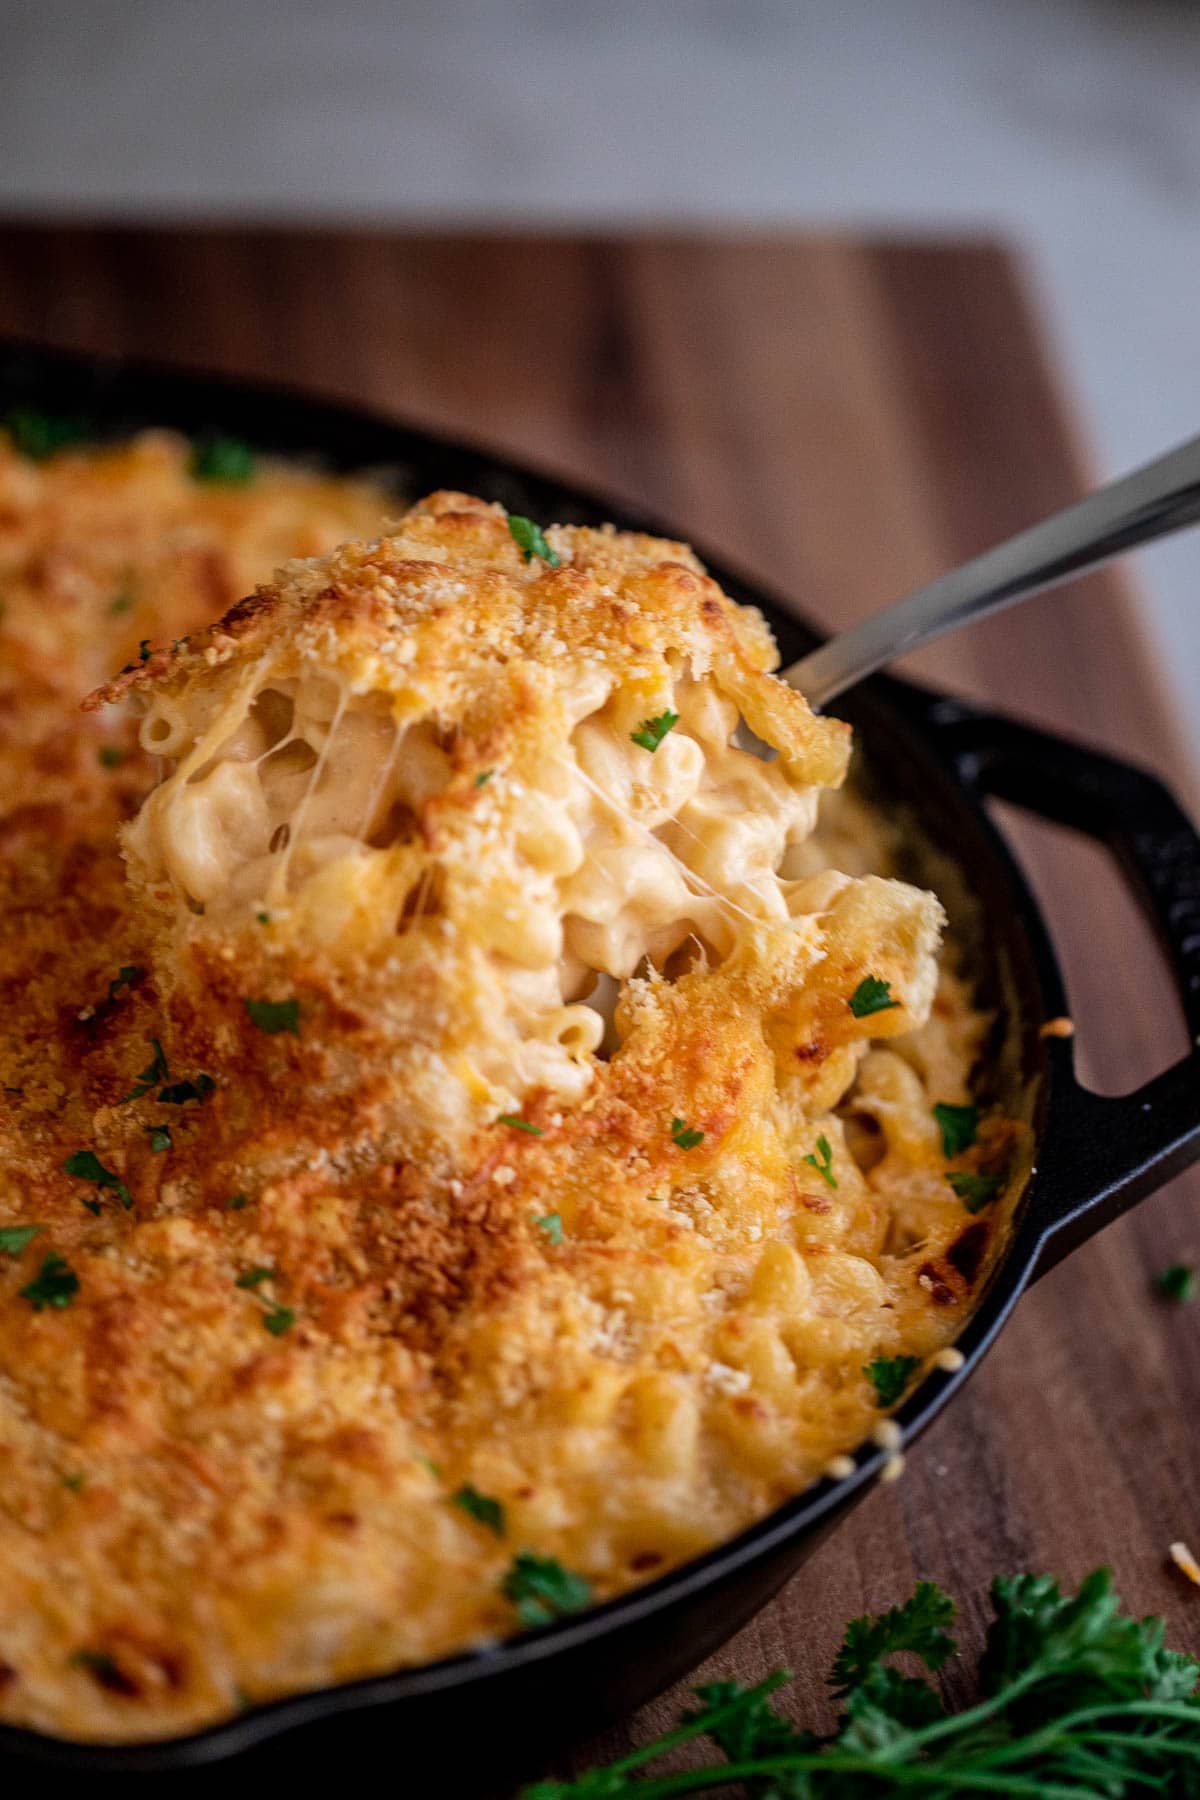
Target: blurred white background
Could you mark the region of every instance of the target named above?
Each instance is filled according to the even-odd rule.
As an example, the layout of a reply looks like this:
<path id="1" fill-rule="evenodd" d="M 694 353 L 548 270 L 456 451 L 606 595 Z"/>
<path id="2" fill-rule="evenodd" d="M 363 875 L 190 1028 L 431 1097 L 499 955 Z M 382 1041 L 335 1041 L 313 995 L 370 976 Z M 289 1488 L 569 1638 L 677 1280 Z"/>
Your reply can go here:
<path id="1" fill-rule="evenodd" d="M 1114 473 L 1200 429 L 1200 3 L 1196 0 L 604 0 L 42 0 L 0 0 L 0 213 L 123 218 L 309 218 L 480 224 L 856 227 L 894 232 L 1001 233 L 1026 249 L 1064 371 L 1081 398 L 1101 473 Z M 1200 750 L 1200 536 L 1157 549 L 1142 560 L 1148 615 Z"/>

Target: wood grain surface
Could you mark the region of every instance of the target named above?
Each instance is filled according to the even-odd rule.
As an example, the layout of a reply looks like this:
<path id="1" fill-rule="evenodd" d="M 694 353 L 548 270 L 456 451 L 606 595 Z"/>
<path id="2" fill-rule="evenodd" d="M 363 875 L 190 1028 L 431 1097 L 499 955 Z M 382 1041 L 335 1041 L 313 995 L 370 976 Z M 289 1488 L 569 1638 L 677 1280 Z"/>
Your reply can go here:
<path id="1" fill-rule="evenodd" d="M 996 248 L 768 238 L 499 239 L 359 233 L 46 229 L 0 228 L 0 331 L 90 351 L 126 352 L 312 387 L 491 443 L 649 506 L 771 584 L 824 626 L 842 625 L 1075 496 L 1089 475 L 1012 259 Z M 846 1618 L 903 1599 L 918 1576 L 938 1579 L 961 1599 L 968 1653 L 978 1648 L 987 1586 L 996 1570 L 1052 1569 L 1070 1581 L 1107 1560 L 1133 1609 L 1166 1613 L 1173 1643 L 1200 1652 L 1200 1595 L 1165 1564 L 1170 1541 L 1200 1537 L 1200 1313 L 1155 1300 L 1151 1275 L 1173 1259 L 1200 1260 L 1200 1177 L 1177 1182 L 1068 1261 L 1028 1296 L 979 1375 L 912 1453 L 902 1481 L 872 1494 L 779 1599 L 704 1669 L 754 1678 L 783 1662 L 798 1671 L 794 1706 L 808 1716 L 823 1708 L 823 1676 Z M 1198 792 L 1122 579 L 1108 572 L 932 648 L 915 661 L 920 675 L 1152 765 L 1194 803 Z M 1123 1091 L 1174 1059 L 1185 1039 L 1151 941 L 1095 848 L 1056 830 L 1013 819 L 1012 832 L 1046 907 L 1066 967 L 1084 1075 L 1106 1091 Z M 679 1707 L 673 1694 L 574 1759 L 573 1767 L 656 1733 Z"/>

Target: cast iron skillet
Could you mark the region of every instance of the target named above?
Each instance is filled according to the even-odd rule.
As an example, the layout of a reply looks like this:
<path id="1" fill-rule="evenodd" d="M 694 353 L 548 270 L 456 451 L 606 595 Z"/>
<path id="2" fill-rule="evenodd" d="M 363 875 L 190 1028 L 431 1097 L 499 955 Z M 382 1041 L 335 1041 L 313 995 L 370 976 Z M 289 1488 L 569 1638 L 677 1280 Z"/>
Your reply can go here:
<path id="1" fill-rule="evenodd" d="M 1008 1016 L 1007 1053 L 1036 1133 L 1035 1171 L 1016 1215 L 1013 1234 L 959 1343 L 966 1360 L 959 1373 L 932 1373 L 896 1414 L 907 1441 L 925 1427 L 980 1361 L 1027 1283 L 1083 1240 L 1200 1156 L 1200 1050 L 1127 1097 L 1101 1099 L 1076 1083 L 1070 1041 L 1038 1039 L 1039 1023 L 1069 1010 L 1041 911 L 981 804 L 996 795 L 1101 840 L 1112 851 L 1172 962 L 1191 1039 L 1200 1042 L 1200 839 L 1168 791 L 1149 773 L 1076 744 L 894 680 L 876 678 L 845 705 L 889 803 L 910 808 L 926 838 L 960 867 L 983 907 L 983 935 Z M 235 1758 L 238 1772 L 271 1777 L 345 1775 L 378 1754 L 394 1791 L 470 1792 L 461 1783 L 538 1773 L 553 1746 L 628 1711 L 696 1665 L 768 1600 L 877 1475 L 883 1452 L 867 1444 L 844 1481 L 824 1480 L 722 1546 L 630 1594 L 505 1646 L 279 1700 L 187 1737 L 150 1745 L 108 1746 L 73 1743 L 18 1729 L 0 1729 L 0 1774 L 37 1764 L 91 1775 L 169 1774 L 207 1786 L 221 1779 L 213 1765 Z M 451 444 L 368 415 L 274 390 L 12 346 L 0 349 L 0 414 L 20 405 L 83 418 L 104 438 L 152 424 L 238 435 L 263 448 L 348 469 L 383 469 L 407 497 L 445 486 L 480 494 L 536 519 L 648 527 L 622 506 L 580 493 L 481 449 Z M 767 612 L 787 663 L 811 648 L 814 635 L 778 605 L 705 556 L 723 587 Z"/>

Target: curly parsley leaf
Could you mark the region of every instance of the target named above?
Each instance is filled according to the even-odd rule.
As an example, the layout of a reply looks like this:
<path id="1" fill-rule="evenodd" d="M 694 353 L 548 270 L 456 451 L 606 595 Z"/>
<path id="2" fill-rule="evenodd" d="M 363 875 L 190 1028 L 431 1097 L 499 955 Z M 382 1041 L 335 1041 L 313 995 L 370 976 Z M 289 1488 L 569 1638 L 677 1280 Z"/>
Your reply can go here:
<path id="1" fill-rule="evenodd" d="M 510 534 L 522 552 L 524 560 L 528 564 L 535 555 L 551 567 L 559 567 L 562 559 L 549 545 L 541 528 L 527 517 L 509 514 L 507 522 Z"/>
<path id="2" fill-rule="evenodd" d="M 820 1738 L 796 1728 L 769 1705 L 770 1690 L 786 1677 L 782 1673 L 750 1690 L 725 1682 L 697 1690 L 705 1710 L 687 1714 L 678 1728 L 605 1769 L 589 1770 L 575 1781 L 541 1783 L 524 1791 L 524 1800 L 656 1800 L 718 1788 L 756 1800 L 853 1800 L 870 1795 L 946 1800 L 967 1793 L 1129 1800 L 1143 1794 L 1190 1796 L 1200 1792 L 1200 1663 L 1165 1649 L 1163 1621 L 1123 1617 L 1107 1571 L 1100 1570 L 1067 1598 L 1046 1575 L 999 1578 L 991 1591 L 995 1615 L 979 1672 L 981 1699 L 961 1712 L 945 1715 L 930 1684 L 889 1667 L 890 1656 L 912 1653 L 936 1671 L 952 1651 L 953 1604 L 933 1583 L 921 1583 L 907 1605 L 852 1622 L 830 1678 L 845 1708 L 834 1733 Z M 700 1734 L 708 1737 L 727 1760 L 658 1776 L 637 1771 Z"/>
<path id="3" fill-rule="evenodd" d="M 668 710 L 655 717 L 644 720 L 639 729 L 630 734 L 631 741 L 653 754 L 666 736 L 678 722 L 680 715 Z"/>
<path id="4" fill-rule="evenodd" d="M 154 1053 L 150 1062 L 137 1077 L 134 1087 L 117 1103 L 123 1105 L 144 1097 L 152 1088 L 169 1079 L 169 1068 L 160 1042 L 155 1038 L 149 1038 Z"/>
<path id="5" fill-rule="evenodd" d="M 450 1502 L 493 1533 L 498 1537 L 503 1537 L 505 1529 L 505 1509 L 502 1503 L 494 1498 L 484 1494 L 469 1483 L 459 1488 L 450 1498 Z"/>
<path id="6" fill-rule="evenodd" d="M 0 1253 L 16 1256 L 21 1254 L 33 1237 L 44 1231 L 45 1227 L 39 1224 L 0 1227 Z"/>
<path id="7" fill-rule="evenodd" d="M 213 434 L 197 441 L 193 446 L 189 467 L 190 476 L 197 482 L 245 486 L 252 481 L 256 472 L 256 461 L 254 453 L 243 441 L 228 436 Z"/>
<path id="8" fill-rule="evenodd" d="M 587 1579 L 565 1569 L 555 1558 L 538 1556 L 530 1551 L 521 1551 L 515 1557 L 501 1584 L 501 1592 L 514 1605 L 520 1624 L 530 1629 L 545 1625 L 562 1616 L 582 1610 L 591 1603 L 592 1591 Z"/>
<path id="9" fill-rule="evenodd" d="M 289 1033 L 300 1037 L 299 1002 L 295 997 L 280 1001 L 251 998 L 244 998 L 243 1004 L 252 1023 L 260 1030 L 269 1035 Z"/>
<path id="10" fill-rule="evenodd" d="M 263 1312 L 262 1320 L 265 1330 L 278 1337 L 291 1328 L 297 1318 L 293 1308 L 281 1305 L 277 1305 Z"/>
<path id="11" fill-rule="evenodd" d="M 960 1171 L 952 1171 L 947 1173 L 945 1178 L 968 1212 L 974 1214 L 978 1212 L 995 1197 L 1002 1184 L 1002 1178 L 997 1175 Z"/>
<path id="12" fill-rule="evenodd" d="M 19 1290 L 20 1297 L 26 1299 L 36 1313 L 48 1308 L 62 1309 L 71 1304 L 80 1287 L 79 1279 L 67 1260 L 56 1252 L 50 1252 L 44 1258 L 37 1275 L 29 1284 Z"/>
<path id="13" fill-rule="evenodd" d="M 684 1119 L 676 1117 L 671 1120 L 671 1139 L 679 1149 L 686 1151 L 696 1147 L 703 1141 L 705 1134 L 702 1130 L 689 1128 Z"/>
<path id="14" fill-rule="evenodd" d="M 81 1150 L 70 1155 L 62 1165 L 64 1172 L 76 1178 L 92 1182 L 98 1189 L 114 1191 L 123 1208 L 127 1210 L 133 1207 L 133 1198 L 128 1188 L 113 1171 L 107 1168 L 92 1150 Z M 89 1209 L 98 1211 L 98 1206 Z"/>
<path id="15" fill-rule="evenodd" d="M 863 1372 L 875 1387 L 879 1405 L 887 1407 L 899 1400 L 920 1365 L 920 1358 L 904 1355 L 891 1358 L 877 1358 L 864 1367 Z"/>
<path id="16" fill-rule="evenodd" d="M 1185 1304 L 1193 1299 L 1196 1289 L 1196 1273 L 1194 1268 L 1187 1264 L 1175 1263 L 1162 1270 L 1155 1279 L 1155 1288 L 1163 1298 L 1176 1304 Z"/>
<path id="17" fill-rule="evenodd" d="M 813 1168 L 831 1189 L 837 1189 L 839 1183 L 832 1173 L 832 1151 L 827 1137 L 823 1134 L 817 1138 L 817 1153 L 804 1156 L 802 1161 Z"/>
<path id="18" fill-rule="evenodd" d="M 933 1116 L 941 1131 L 943 1153 L 948 1158 L 955 1157 L 973 1146 L 978 1140 L 979 1109 L 972 1105 L 956 1105 L 938 1102 L 932 1108 Z"/>
<path id="19" fill-rule="evenodd" d="M 852 1014 L 857 1018 L 864 1018 L 880 1012 L 898 1008 L 899 1004 L 891 995 L 890 983 L 868 974 L 858 985 L 848 1002 Z"/>

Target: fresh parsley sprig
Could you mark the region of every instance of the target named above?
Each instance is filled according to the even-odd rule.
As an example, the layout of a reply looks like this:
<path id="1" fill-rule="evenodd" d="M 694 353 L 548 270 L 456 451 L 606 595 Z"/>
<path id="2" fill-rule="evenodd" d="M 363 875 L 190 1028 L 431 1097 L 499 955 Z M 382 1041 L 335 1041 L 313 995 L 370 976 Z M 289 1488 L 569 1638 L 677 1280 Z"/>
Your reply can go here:
<path id="1" fill-rule="evenodd" d="M 643 720 L 640 728 L 630 734 L 631 740 L 640 747 L 653 754 L 666 736 L 679 721 L 680 715 L 668 709 L 658 716 Z"/>
<path id="2" fill-rule="evenodd" d="M 836 1190 L 839 1183 L 832 1173 L 832 1151 L 828 1138 L 823 1134 L 817 1138 L 816 1153 L 811 1153 L 803 1157 L 802 1161 L 813 1168 L 825 1183 L 832 1189 Z"/>
<path id="3" fill-rule="evenodd" d="M 939 1102 L 933 1106 L 932 1113 L 941 1133 L 943 1153 L 948 1159 L 957 1156 L 974 1146 L 978 1138 L 979 1111 L 974 1105 L 957 1105 Z"/>
<path id="4" fill-rule="evenodd" d="M 857 986 L 848 1003 L 853 1016 L 861 1019 L 883 1011 L 899 1008 L 899 1002 L 892 997 L 889 982 L 868 974 Z"/>
<path id="5" fill-rule="evenodd" d="M 509 514 L 507 522 L 510 534 L 522 553 L 524 561 L 528 564 L 535 555 L 552 568 L 561 566 L 561 558 L 549 545 L 541 527 L 527 517 Z"/>
<path id="6" fill-rule="evenodd" d="M 961 1199 L 966 1210 L 973 1214 L 978 1212 L 996 1196 L 1002 1184 L 1002 1178 L 998 1175 L 966 1171 L 950 1171 L 944 1177 L 956 1195 Z"/>
<path id="7" fill-rule="evenodd" d="M 829 1680 L 844 1709 L 834 1733 L 823 1737 L 796 1727 L 770 1705 L 770 1694 L 789 1677 L 781 1670 L 752 1688 L 728 1681 L 695 1689 L 702 1704 L 673 1731 L 619 1761 L 570 1781 L 537 1783 L 523 1790 L 522 1800 L 661 1800 L 717 1788 L 758 1800 L 851 1800 L 901 1796 L 1020 1795 L 1032 1800 L 1129 1800 L 1145 1794 L 1188 1795 L 1200 1791 L 1200 1663 L 1165 1649 L 1163 1620 L 1124 1617 L 1108 1570 L 1097 1570 L 1071 1597 L 1048 1576 L 999 1577 L 992 1587 L 993 1618 L 979 1670 L 980 1700 L 963 1711 L 947 1714 L 932 1684 L 891 1667 L 890 1657 L 908 1653 L 936 1673 L 953 1651 L 954 1603 L 932 1583 L 922 1582 L 906 1605 L 851 1622 Z M 725 1760 L 660 1775 L 644 1771 L 668 1752 L 701 1736 L 709 1738 Z"/>

